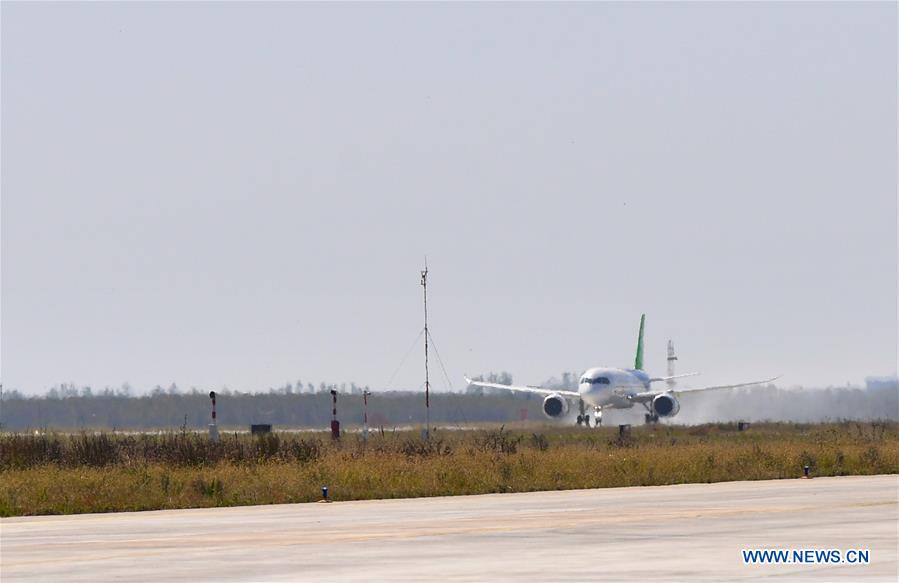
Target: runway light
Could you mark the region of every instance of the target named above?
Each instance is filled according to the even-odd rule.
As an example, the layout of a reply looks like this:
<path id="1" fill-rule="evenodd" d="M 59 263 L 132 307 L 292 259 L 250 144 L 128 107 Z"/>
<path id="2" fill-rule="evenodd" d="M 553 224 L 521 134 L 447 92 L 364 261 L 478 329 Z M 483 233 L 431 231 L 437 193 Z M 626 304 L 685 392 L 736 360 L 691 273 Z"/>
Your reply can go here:
<path id="1" fill-rule="evenodd" d="M 810 468 L 808 464 L 805 464 L 803 468 L 804 474 L 803 478 L 808 479 L 810 479 Z"/>
<path id="2" fill-rule="evenodd" d="M 329 492 L 327 486 L 322 486 L 321 490 L 322 494 L 322 502 L 330 502 L 329 498 L 328 497 Z"/>

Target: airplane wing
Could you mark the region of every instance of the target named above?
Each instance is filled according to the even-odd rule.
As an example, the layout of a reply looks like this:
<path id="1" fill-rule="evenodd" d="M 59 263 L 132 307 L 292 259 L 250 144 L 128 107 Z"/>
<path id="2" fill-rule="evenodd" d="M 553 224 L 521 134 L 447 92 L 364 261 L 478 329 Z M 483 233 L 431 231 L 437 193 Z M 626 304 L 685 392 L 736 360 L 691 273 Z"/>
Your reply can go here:
<path id="1" fill-rule="evenodd" d="M 568 397 L 580 398 L 580 394 L 575 391 L 553 389 L 525 386 L 521 386 L 507 385 L 477 381 L 472 380 L 466 376 L 465 379 L 469 385 L 478 386 L 488 388 L 503 389 L 518 392 L 525 392 L 546 395 L 551 395 L 556 394 Z"/>
<path id="2" fill-rule="evenodd" d="M 690 372 L 692 373 L 687 373 L 676 375 L 664 377 L 654 377 L 649 379 L 649 382 L 667 381 L 670 380 L 687 377 L 696 376 L 700 374 L 699 372 Z"/>
<path id="3" fill-rule="evenodd" d="M 773 382 L 782 376 L 779 375 L 768 379 L 736 384 L 692 388 L 676 389 L 661 391 L 648 391 L 634 394 L 629 396 L 629 400 L 637 402 L 646 402 L 650 401 L 660 394 L 667 393 L 681 394 L 723 389 L 730 389 Z"/>

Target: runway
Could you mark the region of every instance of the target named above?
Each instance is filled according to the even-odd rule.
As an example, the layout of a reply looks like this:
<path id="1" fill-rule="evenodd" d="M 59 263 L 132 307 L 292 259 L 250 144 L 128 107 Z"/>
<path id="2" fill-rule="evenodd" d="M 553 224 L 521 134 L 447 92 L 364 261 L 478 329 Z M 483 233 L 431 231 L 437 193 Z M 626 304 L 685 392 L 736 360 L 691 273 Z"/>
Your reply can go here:
<path id="1" fill-rule="evenodd" d="M 897 580 L 898 476 L 887 476 L 802 479 L 433 498 L 62 516 L 0 519 L 0 578 L 5 583 L 16 581 L 477 581 L 726 581 L 763 579 L 832 581 Z M 741 548 L 870 549 L 870 565 L 744 565 Z"/>

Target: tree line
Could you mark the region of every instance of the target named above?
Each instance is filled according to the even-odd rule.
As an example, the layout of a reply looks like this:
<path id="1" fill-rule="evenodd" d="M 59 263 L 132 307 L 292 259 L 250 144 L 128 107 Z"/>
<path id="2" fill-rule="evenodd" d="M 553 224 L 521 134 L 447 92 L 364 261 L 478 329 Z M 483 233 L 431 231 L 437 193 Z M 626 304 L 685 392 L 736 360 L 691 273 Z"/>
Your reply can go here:
<path id="1" fill-rule="evenodd" d="M 136 395 L 129 386 L 99 391 L 67 384 L 54 387 L 43 396 L 27 397 L 16 391 L 5 391 L 0 402 L 0 424 L 5 431 L 44 429 L 203 429 L 212 420 L 209 393 L 195 388 L 185 391 L 174 385 L 153 388 L 148 394 Z M 331 418 L 331 390 L 338 393 L 338 418 L 344 427 L 362 425 L 363 391 L 372 391 L 368 401 L 369 426 L 388 429 L 425 423 L 424 391 L 400 391 L 374 390 L 352 383 L 303 384 L 298 382 L 275 387 L 261 394 L 225 389 L 217 392 L 217 423 L 223 428 L 245 428 L 254 423 L 272 424 L 277 428 L 327 428 Z M 850 388 L 806 389 L 784 389 L 768 386 L 680 395 L 681 410 L 674 423 L 693 424 L 721 421 L 815 421 L 899 419 L 899 391 Z M 469 386 L 463 392 L 431 392 L 430 418 L 435 425 L 458 426 L 487 422 L 502 423 L 525 420 L 544 420 L 541 395 Z M 606 412 L 605 423 L 641 423 L 644 410 L 638 406 L 630 410 Z M 576 389 L 577 375 L 566 373 L 545 383 L 549 387 Z M 512 375 L 502 372 L 475 377 L 490 383 L 512 384 Z M 572 404 L 570 416 L 577 415 L 576 404 Z"/>
<path id="2" fill-rule="evenodd" d="M 193 387 L 185 391 L 174 384 L 164 387 L 158 385 L 145 394 L 139 394 L 127 383 L 115 389 L 109 387 L 96 391 L 90 387 L 64 383 L 53 387 L 42 396 L 26 396 L 15 390 L 3 392 L 0 404 L 0 423 L 5 431 L 19 431 L 37 429 L 126 429 L 205 428 L 211 420 L 211 401 L 208 392 Z M 362 424 L 363 392 L 369 392 L 368 417 L 370 426 L 390 428 L 425 423 L 424 392 L 412 391 L 375 390 L 355 383 L 305 383 L 296 380 L 257 394 L 227 388 L 217 389 L 217 422 L 221 427 L 245 428 L 252 423 L 265 423 L 283 427 L 327 427 L 331 418 L 332 390 L 338 393 L 338 417 L 345 426 Z M 541 401 L 537 395 L 518 395 L 505 391 L 468 387 L 462 392 L 431 392 L 431 421 L 438 424 L 454 424 L 494 422 L 539 418 Z M 491 382 L 509 384 L 514 381 L 508 372 L 491 373 L 474 378 Z"/>

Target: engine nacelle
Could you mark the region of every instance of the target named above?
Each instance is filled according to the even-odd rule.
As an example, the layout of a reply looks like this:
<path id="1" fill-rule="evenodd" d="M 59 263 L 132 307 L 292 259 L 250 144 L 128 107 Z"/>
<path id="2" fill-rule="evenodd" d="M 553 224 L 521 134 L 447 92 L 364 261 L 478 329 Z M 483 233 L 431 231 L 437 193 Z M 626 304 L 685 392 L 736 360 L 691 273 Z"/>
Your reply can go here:
<path id="1" fill-rule="evenodd" d="M 680 408 L 678 400 L 671 393 L 663 393 L 655 397 L 652 402 L 652 408 L 654 413 L 660 417 L 673 417 L 678 413 Z"/>
<path id="2" fill-rule="evenodd" d="M 544 399 L 542 407 L 544 414 L 551 418 L 558 418 L 568 414 L 569 406 L 567 399 L 557 394 L 551 394 Z"/>

